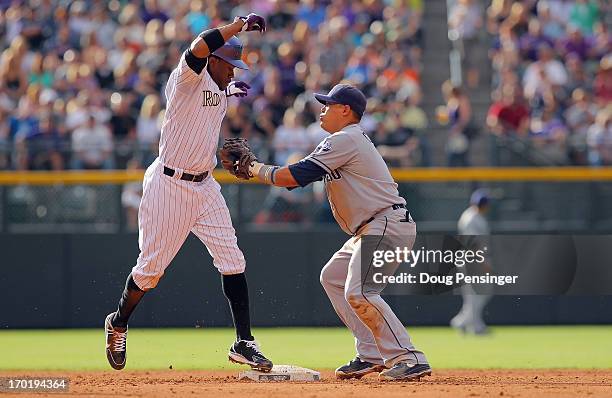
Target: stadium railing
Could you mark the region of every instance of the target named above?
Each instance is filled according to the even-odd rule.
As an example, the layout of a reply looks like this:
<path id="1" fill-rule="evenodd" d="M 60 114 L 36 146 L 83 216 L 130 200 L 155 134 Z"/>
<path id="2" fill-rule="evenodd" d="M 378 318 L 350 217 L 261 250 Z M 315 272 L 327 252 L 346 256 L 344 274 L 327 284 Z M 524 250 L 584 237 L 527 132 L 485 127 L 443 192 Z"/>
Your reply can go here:
<path id="1" fill-rule="evenodd" d="M 483 187 L 489 190 L 493 201 L 489 217 L 494 232 L 562 232 L 595 233 L 612 231 L 612 208 L 606 205 L 612 201 L 612 168 L 563 167 L 559 168 L 540 167 L 536 168 L 461 168 L 392 169 L 392 173 L 399 185 L 400 194 L 406 198 L 410 210 L 417 223 L 420 232 L 454 232 L 459 215 L 468 205 L 469 196 L 474 189 Z M 13 172 L 0 171 L 0 231 L 12 233 L 69 233 L 74 232 L 115 233 L 135 230 L 134 220 L 130 221 L 122 204 L 122 194 L 127 188 L 137 192 L 142 183 L 143 171 L 117 171 Z M 334 225 L 322 189 L 288 191 L 259 184 L 253 181 L 239 181 L 223 170 L 215 170 L 214 175 L 221 185 L 236 227 L 273 228 L 277 226 L 303 228 L 307 226 Z"/>

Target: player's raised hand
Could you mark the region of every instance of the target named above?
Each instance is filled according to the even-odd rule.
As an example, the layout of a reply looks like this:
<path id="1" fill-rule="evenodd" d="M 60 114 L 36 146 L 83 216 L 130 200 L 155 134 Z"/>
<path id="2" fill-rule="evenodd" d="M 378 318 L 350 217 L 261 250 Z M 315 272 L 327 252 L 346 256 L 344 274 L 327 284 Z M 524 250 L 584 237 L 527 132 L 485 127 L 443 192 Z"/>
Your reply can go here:
<path id="1" fill-rule="evenodd" d="M 245 23 L 241 30 L 242 31 L 258 31 L 263 34 L 266 30 L 266 23 L 265 18 L 255 13 L 251 13 L 245 17 L 237 17 L 235 18 L 240 19 Z"/>
<path id="2" fill-rule="evenodd" d="M 226 91 L 226 95 L 229 97 L 230 96 L 245 97 L 248 95 L 248 91 L 251 87 L 247 83 L 240 81 L 231 81 L 228 85 L 225 91 Z"/>

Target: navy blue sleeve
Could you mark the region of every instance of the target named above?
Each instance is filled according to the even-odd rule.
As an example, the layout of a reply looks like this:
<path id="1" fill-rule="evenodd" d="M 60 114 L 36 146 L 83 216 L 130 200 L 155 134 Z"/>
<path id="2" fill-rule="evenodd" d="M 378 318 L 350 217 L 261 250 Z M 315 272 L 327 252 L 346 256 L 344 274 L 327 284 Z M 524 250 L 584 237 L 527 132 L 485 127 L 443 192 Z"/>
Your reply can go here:
<path id="1" fill-rule="evenodd" d="M 302 160 L 297 163 L 288 166 L 290 172 L 298 184 L 303 187 L 313 182 L 321 180 L 327 172 L 320 166 L 309 160 Z"/>
<path id="2" fill-rule="evenodd" d="M 208 59 L 207 57 L 203 58 L 199 58 L 195 56 L 192 52 L 190 48 L 185 52 L 185 60 L 187 64 L 195 73 L 199 75 L 206 66 Z"/>

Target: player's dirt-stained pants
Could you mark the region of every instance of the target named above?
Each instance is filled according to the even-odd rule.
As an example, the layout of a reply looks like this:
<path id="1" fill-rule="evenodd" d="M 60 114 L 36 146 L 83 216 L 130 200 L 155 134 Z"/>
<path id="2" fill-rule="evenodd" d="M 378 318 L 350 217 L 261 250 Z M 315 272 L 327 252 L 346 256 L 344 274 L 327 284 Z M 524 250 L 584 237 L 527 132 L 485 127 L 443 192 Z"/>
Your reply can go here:
<path id="1" fill-rule="evenodd" d="M 412 364 L 428 364 L 425 355 L 414 347 L 405 328 L 389 306 L 380 296 L 380 290 L 363 289 L 361 275 L 362 268 L 361 235 L 372 235 L 403 238 L 402 247 L 412 248 L 416 235 L 416 226 L 414 222 L 403 221 L 406 217 L 406 209 L 391 210 L 390 208 L 376 215 L 375 219 L 362 228 L 357 235 L 348 240 L 340 250 L 336 252 L 322 270 L 320 280 L 336 312 L 355 337 L 357 354 L 361 360 L 392 367 L 396 362 L 405 361 Z"/>
<path id="2" fill-rule="evenodd" d="M 146 171 L 143 182 L 143 195 L 138 214 L 140 254 L 132 271 L 132 276 L 137 286 L 143 290 L 154 288 L 186 239 L 189 232 L 193 232 L 204 244 L 213 258 L 214 266 L 223 274 L 236 274 L 244 272 L 245 262 L 243 254 L 237 245 L 237 240 L 228 209 L 220 190 L 220 185 L 210 175 L 201 182 L 192 182 L 179 179 L 181 173 L 177 172 L 171 177 L 163 174 L 163 166 L 157 158 Z"/>

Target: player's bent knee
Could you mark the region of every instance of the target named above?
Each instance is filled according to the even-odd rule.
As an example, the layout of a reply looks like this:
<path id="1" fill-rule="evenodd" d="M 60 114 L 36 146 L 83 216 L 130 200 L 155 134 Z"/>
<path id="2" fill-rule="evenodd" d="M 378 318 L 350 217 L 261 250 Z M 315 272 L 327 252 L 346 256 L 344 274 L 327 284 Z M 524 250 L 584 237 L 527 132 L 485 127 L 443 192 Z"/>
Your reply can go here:
<path id="1" fill-rule="evenodd" d="M 345 298 L 346 300 L 352 308 L 356 308 L 361 307 L 368 304 L 367 302 L 361 293 L 348 291 L 345 291 Z"/>
<path id="2" fill-rule="evenodd" d="M 132 271 L 132 277 L 137 287 L 141 290 L 146 292 L 147 291 L 155 288 L 159 282 L 159 281 L 163 275 L 163 272 L 159 274 L 144 274 Z"/>

